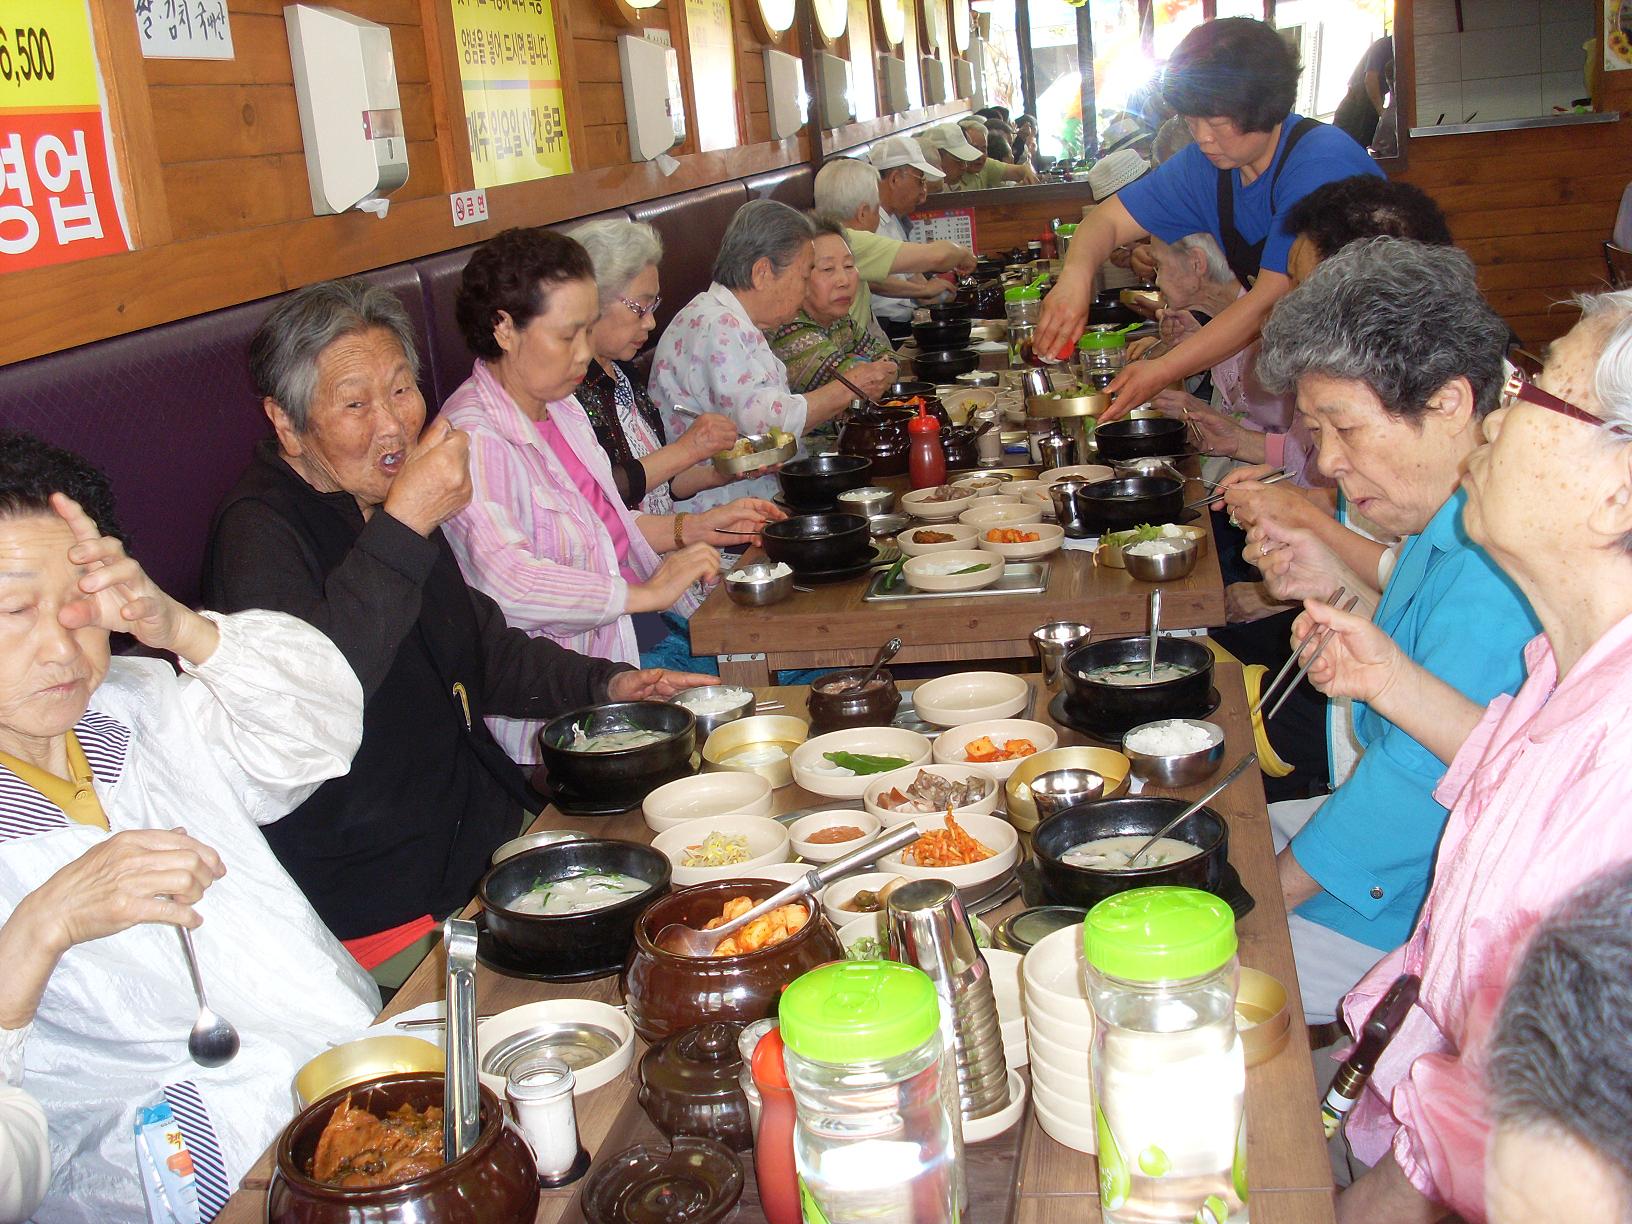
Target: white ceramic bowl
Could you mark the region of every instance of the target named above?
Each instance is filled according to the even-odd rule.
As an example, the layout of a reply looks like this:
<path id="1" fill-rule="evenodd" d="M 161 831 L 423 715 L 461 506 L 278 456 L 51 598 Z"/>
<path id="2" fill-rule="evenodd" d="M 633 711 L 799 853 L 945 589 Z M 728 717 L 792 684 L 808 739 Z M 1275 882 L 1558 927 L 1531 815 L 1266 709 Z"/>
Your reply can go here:
<path id="1" fill-rule="evenodd" d="M 633 1060 L 635 1032 L 631 1022 L 622 1010 L 601 1002 L 580 998 L 564 998 L 534 1002 L 503 1011 L 479 1023 L 477 1030 L 477 1063 L 479 1068 L 490 1050 L 515 1034 L 539 1025 L 564 1022 L 586 1022 L 606 1029 L 618 1035 L 619 1045 L 613 1054 L 597 1062 L 574 1069 L 574 1097 L 581 1097 L 620 1076 L 627 1070 Z M 505 1090 L 505 1077 L 478 1071 L 481 1083 L 501 1097 Z"/>
<path id="2" fill-rule="evenodd" d="M 902 495 L 897 502 L 901 510 L 927 522 L 946 522 L 954 519 L 964 510 L 974 504 L 976 496 L 973 491 L 963 490 L 966 495 L 942 501 L 929 500 L 924 496 L 931 490 L 912 490 Z"/>
<path id="3" fill-rule="evenodd" d="M 1087 994 L 1080 925 L 1072 924 L 1050 933 L 1037 943 L 1026 953 L 1022 966 L 1022 988 L 1028 1020 L 1035 1020 L 1041 1013 L 1073 1030 L 1091 1010 Z"/>
<path id="4" fill-rule="evenodd" d="M 954 815 L 960 820 L 966 815 L 984 815 L 995 811 L 1003 786 L 988 767 L 977 765 L 951 765 L 930 764 L 912 767 L 876 776 L 863 794 L 863 800 L 866 810 L 886 823 L 898 823 L 908 814 L 885 808 L 878 800 L 893 788 L 899 787 L 904 791 L 923 770 L 959 782 L 971 776 L 981 776 L 991 783 L 991 788 L 984 797 L 971 804 L 954 809 Z"/>
<path id="5" fill-rule="evenodd" d="M 926 681 L 913 690 L 914 708 L 921 719 L 941 726 L 954 727 L 969 723 L 1009 718 L 1024 708 L 1031 691 L 1031 684 L 1026 678 L 1010 673 L 990 671 L 970 671 L 943 676 Z"/>
<path id="6" fill-rule="evenodd" d="M 990 504 L 990 498 L 959 514 L 959 521 L 967 525 L 974 526 L 982 533 L 993 527 L 1016 527 L 1040 522 L 1042 515 L 1041 505 L 1018 498 L 1013 501 Z"/>
<path id="7" fill-rule="evenodd" d="M 955 387 L 950 385 L 935 388 L 944 408 L 955 424 L 964 424 L 969 414 L 992 406 L 999 399 L 996 389 L 981 388 Z"/>
<path id="8" fill-rule="evenodd" d="M 1048 1136 L 1064 1146 L 1080 1152 L 1092 1155 L 1097 1152 L 1097 1135 L 1094 1126 L 1082 1127 L 1065 1122 L 1046 1110 L 1037 1100 L 1034 1093 L 1033 1099 L 1034 1113 L 1039 1125 Z"/>
<path id="9" fill-rule="evenodd" d="M 776 820 L 761 816 L 725 815 L 694 820 L 656 834 L 650 845 L 671 860 L 673 885 L 685 886 L 738 877 L 745 868 L 788 861 L 791 851 L 787 829 Z M 688 847 L 701 844 L 708 835 L 715 832 L 746 837 L 748 845 L 748 858 L 738 863 L 714 867 L 688 867 L 683 865 Z"/>
<path id="10" fill-rule="evenodd" d="M 846 877 L 827 886 L 820 895 L 825 914 L 836 929 L 847 926 L 859 918 L 877 917 L 873 914 L 860 913 L 841 908 L 841 904 L 862 890 L 877 891 L 893 881 L 905 882 L 907 878 L 895 872 L 869 872 Z"/>
<path id="11" fill-rule="evenodd" d="M 1047 486 L 1041 479 L 1010 481 L 1006 492 L 1022 499 L 1035 495 L 1047 496 Z"/>
<path id="12" fill-rule="evenodd" d="M 992 552 L 1008 560 L 1023 561 L 1036 560 L 1053 554 L 1063 546 L 1064 532 L 1062 526 L 1040 522 L 1041 508 L 1039 504 L 1039 521 L 1021 524 L 1000 524 L 989 527 L 977 537 L 977 547 Z M 1038 536 L 1038 540 L 1010 543 L 994 541 L 987 538 L 987 531 L 1003 527 L 1014 527 L 1024 532 Z"/>
<path id="13" fill-rule="evenodd" d="M 1027 757 L 995 762 L 969 762 L 966 758 L 967 745 L 982 736 L 988 736 L 1000 749 L 1008 740 L 1029 740 L 1039 753 L 1053 749 L 1058 741 L 1058 733 L 1046 724 L 1030 720 L 1002 719 L 967 724 L 947 730 L 938 737 L 934 746 L 934 758 L 937 763 L 950 764 L 977 763 L 992 771 L 999 780 L 1004 782 Z"/>
<path id="14" fill-rule="evenodd" d="M 802 879 L 813 869 L 810 864 L 790 862 L 764 864 L 751 867 L 739 868 L 738 875 L 742 878 L 771 880 L 786 884 Z"/>
<path id="15" fill-rule="evenodd" d="M 912 879 L 943 879 L 961 890 L 992 881 L 1015 865 L 1019 857 L 1019 834 L 1007 821 L 992 815 L 970 815 L 955 818 L 966 833 L 994 852 L 990 857 L 971 864 L 956 866 L 922 867 L 902 860 L 906 849 L 888 854 L 878 861 L 878 870 L 894 872 Z M 946 828 L 944 814 L 927 814 L 910 818 L 922 830 L 927 832 Z M 888 827 L 897 828 L 903 821 L 898 821 Z"/>
<path id="16" fill-rule="evenodd" d="M 1085 1065 L 1082 1072 L 1074 1076 L 1061 1076 L 1033 1060 L 1033 1076 L 1036 1087 L 1035 1098 L 1039 1108 L 1046 1109 L 1052 1118 L 1075 1128 L 1093 1129 L 1096 1120 L 1089 1077 Z"/>
<path id="17" fill-rule="evenodd" d="M 962 593 L 981 589 L 994 583 L 1003 575 L 1005 567 L 1003 559 L 976 547 L 911 557 L 905 563 L 902 571 L 910 585 L 920 590 L 941 593 Z M 960 573 L 951 570 L 969 571 Z"/>
<path id="18" fill-rule="evenodd" d="M 1045 486 L 1053 484 L 1058 480 L 1072 478 L 1092 482 L 1111 479 L 1115 473 L 1111 466 L 1094 464 L 1079 464 L 1059 467 L 1045 470 L 1040 474 L 1039 479 Z"/>
<path id="19" fill-rule="evenodd" d="M 955 482 L 955 487 L 972 491 L 977 497 L 986 498 L 996 496 L 1017 496 L 1008 487 L 1009 481 L 992 476 L 971 476 L 962 478 Z"/>
<path id="20" fill-rule="evenodd" d="M 648 795 L 642 806 L 645 823 L 654 832 L 661 832 L 694 819 L 717 815 L 735 814 L 768 816 L 773 806 L 773 787 L 768 779 L 754 773 L 716 772 L 685 777 L 657 788 Z"/>
<path id="21" fill-rule="evenodd" d="M 1063 1075 L 1086 1079 L 1089 1074 L 1089 1062 L 1092 1043 L 1092 1024 L 1088 1023 L 1068 1031 L 1061 1025 L 1045 1026 L 1029 1020 L 1028 1041 L 1033 1056 L 1038 1064 Z"/>
<path id="22" fill-rule="evenodd" d="M 1020 979 L 1021 954 L 995 948 L 982 949 L 983 957 L 987 964 L 999 1016 L 1000 1028 L 1006 1052 L 1016 1048 L 1022 1051 L 1026 1049 L 1026 1033 Z M 1024 1063 L 1010 1063 L 1011 1067 Z"/>
<path id="23" fill-rule="evenodd" d="M 954 536 L 953 540 L 935 543 L 917 543 L 913 538 L 919 530 L 926 530 L 923 526 L 915 527 L 899 533 L 895 538 L 898 547 L 905 556 L 912 557 L 940 552 L 974 549 L 977 531 L 966 524 L 948 522 L 929 525 L 926 529 Z"/>
<path id="24" fill-rule="evenodd" d="M 896 727 L 859 727 L 835 731 L 809 739 L 792 753 L 791 763 L 794 780 L 799 786 L 815 794 L 836 798 L 860 798 L 877 774 L 856 775 L 835 772 L 823 754 L 830 752 L 846 751 L 858 754 L 904 759 L 909 766 L 928 762 L 932 751 L 931 742 L 921 734 Z"/>
<path id="25" fill-rule="evenodd" d="M 1015 1068 L 1010 1066 L 1007 1071 L 1007 1082 L 1009 1094 L 1008 1104 L 1001 1109 L 982 1118 L 962 1121 L 962 1136 L 965 1144 L 973 1144 L 997 1137 L 1011 1128 L 1023 1113 L 1026 1097 L 1025 1083 Z"/>
<path id="26" fill-rule="evenodd" d="M 860 847 L 873 838 L 882 826 L 882 822 L 871 814 L 853 809 L 833 809 L 811 813 L 798 819 L 788 829 L 793 853 L 810 863 L 828 863 Z M 810 836 L 824 829 L 838 826 L 847 826 L 861 830 L 859 835 L 841 842 L 821 843 L 808 841 Z"/>

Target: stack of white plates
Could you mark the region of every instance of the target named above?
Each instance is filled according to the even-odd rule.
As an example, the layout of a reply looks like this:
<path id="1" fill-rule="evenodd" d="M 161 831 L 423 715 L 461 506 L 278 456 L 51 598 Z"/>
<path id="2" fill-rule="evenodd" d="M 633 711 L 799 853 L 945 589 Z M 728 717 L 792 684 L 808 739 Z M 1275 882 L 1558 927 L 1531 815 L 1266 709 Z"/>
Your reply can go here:
<path id="1" fill-rule="evenodd" d="M 1022 990 L 1032 1074 L 1034 1110 L 1042 1129 L 1059 1143 L 1081 1152 L 1096 1153 L 1097 1143 L 1089 1061 L 1094 1029 L 1093 1015 L 1086 991 L 1081 927 L 1074 924 L 1051 933 L 1026 952 L 1022 967 Z"/>

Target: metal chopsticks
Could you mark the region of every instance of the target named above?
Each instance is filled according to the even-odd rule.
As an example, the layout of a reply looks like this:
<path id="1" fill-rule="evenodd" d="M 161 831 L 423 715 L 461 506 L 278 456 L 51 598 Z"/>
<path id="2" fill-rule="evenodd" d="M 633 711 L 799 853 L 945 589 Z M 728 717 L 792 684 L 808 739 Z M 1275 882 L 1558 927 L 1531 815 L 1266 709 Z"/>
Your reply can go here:
<path id="1" fill-rule="evenodd" d="M 1249 722 L 1273 697 L 1274 701 L 1261 721 L 1267 724 L 1323 652 L 1333 632 L 1329 627 L 1325 627 L 1299 643 L 1293 654 L 1261 692 L 1258 700 L 1249 711 Z M 1277 692 L 1277 687 L 1303 655 L 1305 648 L 1311 641 L 1315 642 L 1315 649 L 1285 684 Z M 1352 613 L 1361 598 L 1356 595 L 1350 597 L 1341 610 Z M 1335 607 L 1346 591 L 1341 585 L 1327 602 Z"/>

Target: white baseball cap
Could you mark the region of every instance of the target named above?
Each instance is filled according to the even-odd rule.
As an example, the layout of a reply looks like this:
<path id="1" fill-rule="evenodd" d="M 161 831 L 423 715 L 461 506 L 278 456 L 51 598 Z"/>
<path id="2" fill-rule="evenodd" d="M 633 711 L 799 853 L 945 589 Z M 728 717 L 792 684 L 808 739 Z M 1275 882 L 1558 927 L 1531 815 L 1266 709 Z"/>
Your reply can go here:
<path id="1" fill-rule="evenodd" d="M 1132 149 L 1121 149 L 1100 158 L 1089 171 L 1087 179 L 1091 194 L 1096 201 L 1103 201 L 1127 185 L 1137 180 L 1150 170 L 1149 163 Z"/>
<path id="2" fill-rule="evenodd" d="M 935 126 L 922 133 L 919 138 L 926 149 L 930 148 L 946 152 L 958 160 L 966 163 L 979 161 L 984 155 L 967 140 L 958 124 L 947 123 Z"/>
<path id="3" fill-rule="evenodd" d="M 926 161 L 917 142 L 910 138 L 902 136 L 892 136 L 876 142 L 868 153 L 871 164 L 882 174 L 899 167 L 909 166 L 919 170 L 930 180 L 942 180 L 945 176 L 942 170 Z"/>

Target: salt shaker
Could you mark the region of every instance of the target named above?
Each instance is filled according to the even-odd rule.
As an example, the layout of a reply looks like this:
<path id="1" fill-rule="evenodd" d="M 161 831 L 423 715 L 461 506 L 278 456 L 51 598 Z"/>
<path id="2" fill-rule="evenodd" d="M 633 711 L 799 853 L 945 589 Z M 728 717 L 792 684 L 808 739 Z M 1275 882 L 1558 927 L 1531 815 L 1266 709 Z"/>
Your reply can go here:
<path id="1" fill-rule="evenodd" d="M 541 1185 L 552 1187 L 567 1184 L 582 1176 L 589 1166 L 589 1157 L 579 1141 L 573 1094 L 575 1076 L 565 1062 L 548 1057 L 520 1061 L 509 1069 L 506 1080 L 506 1093 L 518 1125 L 533 1151 Z"/>

